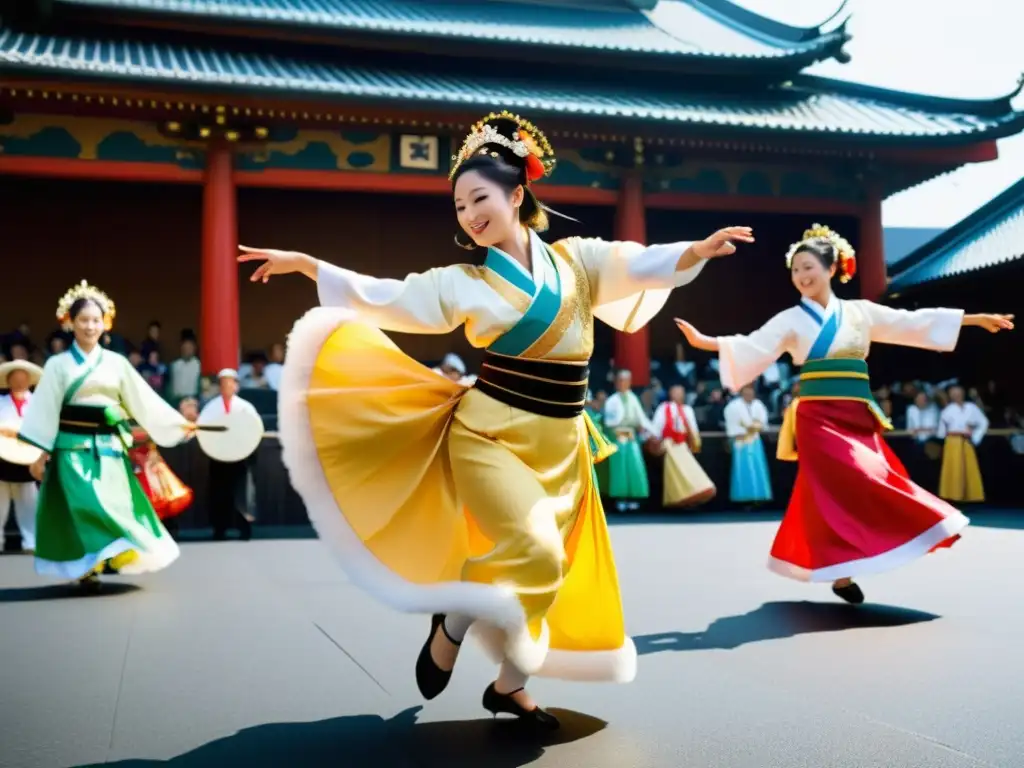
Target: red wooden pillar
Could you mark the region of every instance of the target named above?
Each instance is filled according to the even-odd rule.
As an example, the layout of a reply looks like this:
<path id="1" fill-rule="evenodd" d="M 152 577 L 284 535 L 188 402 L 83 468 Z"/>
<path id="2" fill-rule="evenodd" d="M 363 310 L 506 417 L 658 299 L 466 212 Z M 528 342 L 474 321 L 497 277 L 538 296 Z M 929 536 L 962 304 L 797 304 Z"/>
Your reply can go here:
<path id="1" fill-rule="evenodd" d="M 616 229 L 617 240 L 646 243 L 645 207 L 642 176 L 638 170 L 624 175 L 621 181 L 617 206 Z M 647 386 L 650 382 L 650 351 L 648 327 L 644 327 L 633 333 L 616 332 L 614 342 L 614 361 L 616 369 L 627 369 L 631 371 L 633 386 Z"/>
<path id="2" fill-rule="evenodd" d="M 233 157 L 229 145 L 220 142 L 209 145 L 204 176 L 201 287 L 201 312 L 200 353 L 203 374 L 214 375 L 223 368 L 237 368 L 239 364 L 240 344 L 239 315 L 239 296 L 237 252 L 236 192 L 233 175 Z"/>
<path id="3" fill-rule="evenodd" d="M 882 217 L 882 195 L 877 186 L 873 185 L 868 188 L 867 199 L 864 204 L 860 220 L 857 256 L 857 264 L 860 280 L 861 298 L 876 301 L 884 295 L 887 289 L 887 273 L 884 249 Z"/>

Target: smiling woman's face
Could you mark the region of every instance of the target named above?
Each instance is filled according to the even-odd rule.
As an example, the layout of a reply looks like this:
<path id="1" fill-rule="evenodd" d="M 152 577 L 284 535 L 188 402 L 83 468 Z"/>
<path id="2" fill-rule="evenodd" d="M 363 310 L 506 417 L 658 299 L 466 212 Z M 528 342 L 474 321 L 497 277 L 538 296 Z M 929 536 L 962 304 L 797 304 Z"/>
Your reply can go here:
<path id="1" fill-rule="evenodd" d="M 821 260 L 813 253 L 809 251 L 802 251 L 794 255 L 791 266 L 791 275 L 793 283 L 802 296 L 809 298 L 820 295 L 824 289 L 828 287 L 832 276 L 835 272 L 834 264 L 829 270 L 825 268 Z"/>
<path id="2" fill-rule="evenodd" d="M 477 246 L 488 247 L 507 240 L 513 236 L 519 223 L 518 209 L 522 202 L 524 192 L 522 186 L 518 186 L 509 194 L 501 186 L 474 170 L 466 172 L 459 177 L 454 188 L 454 201 L 459 224 Z"/>

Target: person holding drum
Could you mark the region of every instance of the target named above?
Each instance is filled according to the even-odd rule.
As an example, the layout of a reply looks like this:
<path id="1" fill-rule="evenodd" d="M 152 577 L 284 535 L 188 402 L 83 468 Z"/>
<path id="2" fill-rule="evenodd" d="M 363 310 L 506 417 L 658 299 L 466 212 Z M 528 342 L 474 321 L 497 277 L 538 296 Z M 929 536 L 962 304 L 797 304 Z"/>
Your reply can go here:
<path id="1" fill-rule="evenodd" d="M 28 467 L 38 456 L 38 450 L 15 439 L 26 408 L 32 396 L 31 388 L 37 385 L 42 374 L 42 368 L 23 359 L 0 364 L 0 389 L 8 389 L 8 394 L 0 396 L 0 552 L 5 548 L 5 528 L 12 503 L 21 537 L 21 549 L 25 552 L 33 552 L 35 548 L 35 519 L 38 489 Z"/>
<path id="2" fill-rule="evenodd" d="M 130 418 L 136 420 L 160 446 L 172 446 L 190 437 L 196 428 L 149 387 L 124 356 L 100 346 L 100 338 L 111 329 L 115 315 L 115 304 L 101 291 L 83 281 L 60 298 L 56 314 L 61 326 L 75 335 L 70 349 L 47 360 L 33 398 L 25 412 L 17 438 L 43 451 L 32 467 L 34 476 L 41 481 L 36 521 L 35 570 L 41 575 L 77 580 L 85 593 L 99 589 L 98 575 L 106 564 L 123 575 L 157 571 L 177 560 L 179 548 L 162 524 L 133 474 L 127 451 L 131 444 Z"/>
<path id="3" fill-rule="evenodd" d="M 215 540 L 226 540 L 228 528 L 237 527 L 240 539 L 247 541 L 251 538 L 253 517 L 246 502 L 249 461 L 263 436 L 263 421 L 251 403 L 237 396 L 238 386 L 238 373 L 232 369 L 223 369 L 218 374 L 220 394 L 206 403 L 201 412 L 198 421 L 205 429 L 199 436 L 200 446 L 210 458 L 208 506 Z M 226 438 L 206 432 L 205 428 L 214 425 L 229 429 L 230 433 Z"/>

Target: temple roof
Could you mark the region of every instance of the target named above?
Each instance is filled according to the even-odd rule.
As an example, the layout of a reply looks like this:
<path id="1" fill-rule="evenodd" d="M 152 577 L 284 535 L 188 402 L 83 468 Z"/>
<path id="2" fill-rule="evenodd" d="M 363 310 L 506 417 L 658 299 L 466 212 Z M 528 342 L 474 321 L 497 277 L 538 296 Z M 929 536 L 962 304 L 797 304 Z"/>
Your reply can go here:
<path id="1" fill-rule="evenodd" d="M 916 250 L 892 267 L 896 274 L 890 284 L 890 292 L 902 291 L 917 285 L 995 266 L 1024 258 L 1024 178 L 960 222 Z"/>
<path id="2" fill-rule="evenodd" d="M 421 38 L 517 45 L 543 49 L 579 49 L 636 54 L 668 59 L 791 60 L 796 71 L 817 61 L 839 56 L 848 37 L 843 21 L 831 29 L 794 27 L 762 17 L 725 0 L 563 0 L 559 2 L 504 0 L 248 0 L 54 0 L 58 13 L 76 10 L 102 12 L 103 23 L 154 23 L 217 27 L 226 34 L 244 35 L 247 28 L 262 27 L 281 39 L 300 32 L 323 40 L 329 34 L 356 33 L 384 38 Z"/>
<path id="3" fill-rule="evenodd" d="M 398 64 L 369 64 L 364 54 L 346 60 L 336 48 L 318 58 L 261 53 L 255 46 L 240 50 L 211 45 L 193 45 L 38 34 L 0 28 L 0 73 L 153 87 L 178 88 L 221 93 L 239 92 L 286 100 L 295 99 L 373 103 L 409 109 L 421 108 L 487 112 L 496 106 L 528 112 L 532 116 L 554 115 L 659 124 L 677 129 L 714 130 L 716 136 L 762 133 L 841 137 L 844 142 L 869 141 L 929 143 L 966 143 L 1013 134 L 1024 128 L 1024 113 L 1014 112 L 1008 98 L 983 101 L 936 99 L 804 75 L 760 91 L 683 91 L 672 78 L 586 77 L 559 69 L 521 74 L 498 67 L 429 58 Z"/>

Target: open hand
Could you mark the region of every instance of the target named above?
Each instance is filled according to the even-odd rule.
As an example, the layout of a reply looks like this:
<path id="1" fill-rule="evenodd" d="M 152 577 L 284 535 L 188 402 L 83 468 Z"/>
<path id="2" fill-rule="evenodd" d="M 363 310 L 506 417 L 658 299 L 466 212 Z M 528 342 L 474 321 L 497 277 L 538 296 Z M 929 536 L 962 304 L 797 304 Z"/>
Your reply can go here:
<path id="1" fill-rule="evenodd" d="M 992 333 L 996 333 L 1003 330 L 1014 330 L 1014 325 L 1013 321 L 1014 315 L 996 314 L 979 314 L 973 316 L 976 325 Z"/>
<path id="2" fill-rule="evenodd" d="M 311 270 L 315 270 L 315 260 L 308 255 L 298 252 L 255 248 L 239 245 L 240 250 L 244 252 L 236 258 L 238 262 L 262 262 L 249 279 L 253 282 L 261 281 L 267 283 L 271 275 L 280 275 L 299 272 L 309 275 Z"/>
<path id="3" fill-rule="evenodd" d="M 692 247 L 697 256 L 702 259 L 709 259 L 734 254 L 736 250 L 735 242 L 754 243 L 753 230 L 749 227 L 727 227 L 716 232 L 704 240 L 693 244 Z"/>
<path id="4" fill-rule="evenodd" d="M 719 346 L 716 338 L 705 335 L 700 332 L 691 324 L 679 318 L 675 318 L 674 321 L 690 345 L 697 349 L 707 351 L 718 351 Z"/>
<path id="5" fill-rule="evenodd" d="M 49 454 L 44 453 L 29 467 L 30 474 L 36 481 L 42 483 L 44 479 L 46 465 L 50 459 Z"/>

